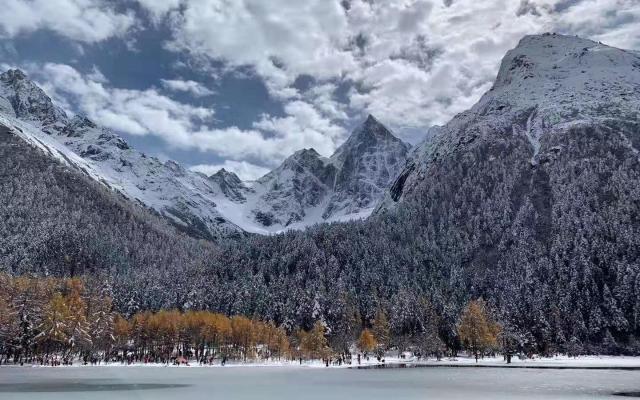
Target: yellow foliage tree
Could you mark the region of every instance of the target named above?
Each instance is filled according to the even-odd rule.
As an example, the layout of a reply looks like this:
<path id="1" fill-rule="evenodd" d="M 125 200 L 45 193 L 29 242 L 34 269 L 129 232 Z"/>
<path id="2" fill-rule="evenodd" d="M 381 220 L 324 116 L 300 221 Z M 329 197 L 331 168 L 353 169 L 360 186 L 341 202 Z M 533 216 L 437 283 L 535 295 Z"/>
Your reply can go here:
<path id="1" fill-rule="evenodd" d="M 40 333 L 37 337 L 38 341 L 45 347 L 47 353 L 51 350 L 56 350 L 60 347 L 66 346 L 69 342 L 70 338 L 69 336 L 70 328 L 68 324 L 71 318 L 70 311 L 64 297 L 61 293 L 55 293 L 44 308 L 42 324 L 40 328 Z"/>
<path id="2" fill-rule="evenodd" d="M 252 346 L 254 342 L 254 329 L 252 321 L 245 317 L 241 316 L 235 316 L 231 318 L 231 337 L 232 343 L 235 347 L 240 349 L 244 359 L 247 359 Z"/>
<path id="3" fill-rule="evenodd" d="M 373 334 L 369 329 L 364 329 L 361 334 L 358 341 L 358 346 L 361 351 L 365 353 L 369 352 L 373 350 L 377 347 L 377 342 Z"/>
<path id="4" fill-rule="evenodd" d="M 220 314 L 211 314 L 209 312 L 205 319 L 203 327 L 203 338 L 209 347 L 218 347 L 226 343 L 230 338 L 232 329 L 230 319 L 224 315 Z"/>
<path id="5" fill-rule="evenodd" d="M 126 319 L 119 315 L 116 315 L 114 318 L 113 334 L 116 348 L 120 350 L 124 350 L 128 345 L 129 340 L 131 333 L 131 325 Z"/>
<path id="6" fill-rule="evenodd" d="M 466 349 L 473 354 L 477 363 L 479 355 L 490 349 L 497 347 L 501 328 L 497 322 L 493 321 L 487 312 L 485 302 L 481 299 L 470 301 L 463 311 L 458 324 L 458 334 Z"/>
<path id="7" fill-rule="evenodd" d="M 315 359 L 321 359 L 327 357 L 330 353 L 328 342 L 325 336 L 325 326 L 319 321 L 317 321 L 309 332 L 299 331 L 299 340 L 302 353 L 306 358 Z"/>

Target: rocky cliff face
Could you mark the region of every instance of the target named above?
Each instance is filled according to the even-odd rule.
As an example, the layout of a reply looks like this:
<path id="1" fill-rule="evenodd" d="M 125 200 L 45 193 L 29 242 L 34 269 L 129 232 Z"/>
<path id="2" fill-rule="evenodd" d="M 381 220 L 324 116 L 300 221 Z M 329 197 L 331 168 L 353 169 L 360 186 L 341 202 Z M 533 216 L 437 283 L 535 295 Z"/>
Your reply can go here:
<path id="1" fill-rule="evenodd" d="M 23 120 L 36 122 L 42 129 L 48 132 L 56 131 L 62 129 L 68 122 L 66 113 L 60 108 L 55 106 L 49 97 L 40 88 L 27 78 L 25 74 L 19 70 L 10 70 L 0 75 L 0 111 L 5 112 L 12 116 Z"/>
<path id="2" fill-rule="evenodd" d="M 384 126 L 371 115 L 365 122 L 353 132 L 349 139 L 341 146 L 331 158 L 331 162 L 339 171 L 335 178 L 331 199 L 323 214 L 324 218 L 345 216 L 354 214 L 369 213 L 378 203 L 403 166 L 410 147 L 396 137 Z"/>

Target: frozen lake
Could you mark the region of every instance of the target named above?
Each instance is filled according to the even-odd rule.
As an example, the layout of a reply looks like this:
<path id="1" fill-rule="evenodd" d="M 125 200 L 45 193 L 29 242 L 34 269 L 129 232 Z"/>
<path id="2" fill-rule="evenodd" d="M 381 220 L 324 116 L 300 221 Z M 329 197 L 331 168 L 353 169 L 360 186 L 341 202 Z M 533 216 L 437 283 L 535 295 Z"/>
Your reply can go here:
<path id="1" fill-rule="evenodd" d="M 391 399 L 596 399 L 604 398 L 619 399 L 625 398 L 612 395 L 617 392 L 640 392 L 640 371 L 606 370 L 459 368 L 440 367 L 434 368 L 384 369 L 340 369 L 269 367 L 182 368 L 160 367 L 92 367 L 36 368 L 2 367 L 0 371 L 0 399 L 63 399 L 67 400 L 136 399 L 276 399 L 280 400 Z"/>

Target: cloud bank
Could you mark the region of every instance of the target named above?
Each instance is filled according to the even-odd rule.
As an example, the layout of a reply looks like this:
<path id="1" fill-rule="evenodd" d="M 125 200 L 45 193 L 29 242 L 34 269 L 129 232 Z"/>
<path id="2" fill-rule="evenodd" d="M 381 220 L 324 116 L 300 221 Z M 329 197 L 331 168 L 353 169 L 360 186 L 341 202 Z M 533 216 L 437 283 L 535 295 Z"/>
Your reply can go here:
<path id="1" fill-rule="evenodd" d="M 165 1 L 141 0 L 118 3 L 96 0 L 6 0 L 4 12 L 13 17 L 0 20 L 0 36 L 10 38 L 43 29 L 82 43 L 97 43 L 113 37 L 135 42 L 137 32 L 161 27 L 168 33 L 162 46 L 171 53 L 196 61 L 191 65 L 222 64 L 227 72 L 248 70 L 264 83 L 272 100 L 282 106 L 282 115 L 263 114 L 240 129 L 233 124 L 219 124 L 214 109 L 171 99 L 172 92 L 188 93 L 194 100 L 217 94 L 216 105 L 224 106 L 224 93 L 216 93 L 194 80 L 164 79 L 144 91 L 113 87 L 97 70 L 85 76 L 69 65 L 51 63 L 34 68 L 51 93 L 70 108 L 85 113 L 101 124 L 131 135 L 156 135 L 171 147 L 211 153 L 226 160 L 221 164 L 252 178 L 266 167 L 273 167 L 297 149 L 313 147 L 325 156 L 331 154 L 348 135 L 348 129 L 370 112 L 405 139 L 416 143 L 431 125 L 442 124 L 469 107 L 491 86 L 502 57 L 523 35 L 551 31 L 582 36 L 624 48 L 640 49 L 640 3 L 636 0 L 393 0 L 383 1 L 361 0 L 173 0 Z"/>

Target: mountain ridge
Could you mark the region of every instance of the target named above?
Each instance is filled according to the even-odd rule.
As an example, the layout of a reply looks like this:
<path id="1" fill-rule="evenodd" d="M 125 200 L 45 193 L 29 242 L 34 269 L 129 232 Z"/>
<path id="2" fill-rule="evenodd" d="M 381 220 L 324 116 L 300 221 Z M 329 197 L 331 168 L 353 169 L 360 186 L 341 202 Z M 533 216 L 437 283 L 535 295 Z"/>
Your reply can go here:
<path id="1" fill-rule="evenodd" d="M 254 182 L 244 182 L 227 171 L 221 171 L 209 177 L 186 169 L 174 161 L 163 162 L 131 148 L 125 140 L 111 130 L 99 126 L 85 116 L 77 115 L 69 118 L 63 110 L 55 105 L 47 95 L 20 70 L 10 70 L 0 75 L 0 121 L 19 129 L 21 137 L 65 163 L 75 166 L 96 180 L 121 193 L 133 201 L 155 210 L 181 228 L 198 237 L 209 239 L 238 236 L 248 232 L 267 234 L 290 229 L 302 229 L 310 225 L 338 218 L 342 220 L 364 218 L 384 195 L 382 188 L 401 167 L 406 152 L 405 145 L 384 128 L 374 125 L 372 116 L 355 133 L 366 137 L 362 127 L 374 128 L 389 135 L 383 140 L 400 144 L 397 148 L 386 146 L 385 149 L 400 153 L 393 156 L 393 165 L 385 167 L 387 172 L 383 179 L 376 175 L 375 180 L 379 186 L 376 191 L 340 193 L 341 206 L 320 210 L 323 204 L 331 204 L 331 197 L 336 195 L 333 179 L 338 170 L 330 159 L 322 157 L 313 149 L 302 149 L 290 156 L 277 168 Z M 364 145 L 356 141 L 356 146 L 362 146 L 366 154 L 372 153 L 371 144 Z M 340 148 L 344 148 L 355 141 L 351 136 Z M 355 180 L 367 180 L 368 176 L 361 176 Z"/>
<path id="2" fill-rule="evenodd" d="M 459 114 L 443 127 L 435 139 L 418 144 L 404 168 L 377 209 L 382 210 L 391 207 L 405 195 L 404 188 L 412 186 L 412 181 L 423 177 L 429 160 L 460 149 L 497 131 L 511 133 L 527 141 L 531 150 L 530 162 L 534 164 L 543 159 L 550 159 L 557 150 L 544 143 L 555 128 L 562 130 L 577 124 L 588 124 L 593 121 L 609 118 L 637 119 L 640 102 L 637 93 L 640 86 L 640 53 L 611 47 L 586 39 L 556 34 L 526 35 L 503 59 L 494 84 L 471 109 Z M 613 76 L 620 79 L 611 82 Z"/>

